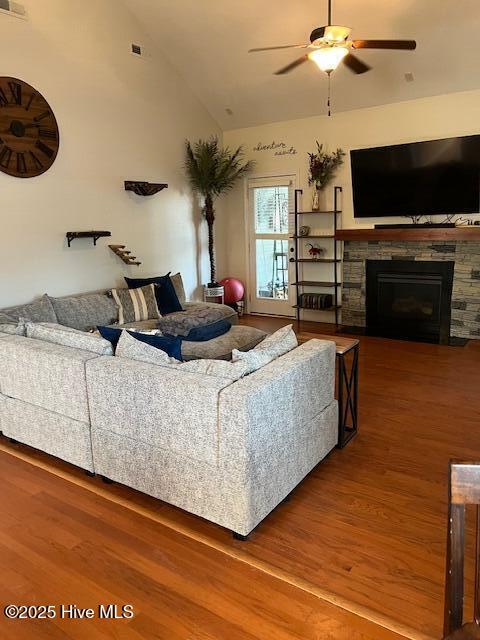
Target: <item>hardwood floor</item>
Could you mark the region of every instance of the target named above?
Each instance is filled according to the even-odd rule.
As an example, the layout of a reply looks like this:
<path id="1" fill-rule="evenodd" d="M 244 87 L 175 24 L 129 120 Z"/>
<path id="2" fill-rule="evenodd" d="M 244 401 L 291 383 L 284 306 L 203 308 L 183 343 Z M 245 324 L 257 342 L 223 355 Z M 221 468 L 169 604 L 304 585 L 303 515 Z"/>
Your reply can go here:
<path id="1" fill-rule="evenodd" d="M 279 506 L 244 543 L 235 541 L 221 528 L 122 486 L 102 484 L 98 478 L 87 478 L 79 470 L 22 446 L 0 440 L 0 518 L 0 604 L 15 603 L 75 602 L 79 606 L 96 606 L 100 603 L 133 603 L 137 615 L 131 620 L 103 621 L 4 621 L 0 625 L 0 638 L 84 638 L 88 628 L 88 638 L 152 638 L 205 640 L 285 638 L 375 640 L 405 637 L 422 639 L 441 637 L 446 525 L 446 484 L 448 459 L 480 459 L 480 341 L 460 348 L 361 337 L 360 360 L 360 432 L 344 450 L 336 450 L 305 479 L 288 502 Z M 244 317 L 243 322 L 271 330 L 287 322 L 280 319 Z M 303 322 L 300 330 L 307 337 L 331 331 L 331 326 Z M 33 465 L 4 451 L 32 459 Z M 472 565 L 467 566 L 467 578 L 471 577 Z M 469 550 L 474 552 L 469 529 Z"/>

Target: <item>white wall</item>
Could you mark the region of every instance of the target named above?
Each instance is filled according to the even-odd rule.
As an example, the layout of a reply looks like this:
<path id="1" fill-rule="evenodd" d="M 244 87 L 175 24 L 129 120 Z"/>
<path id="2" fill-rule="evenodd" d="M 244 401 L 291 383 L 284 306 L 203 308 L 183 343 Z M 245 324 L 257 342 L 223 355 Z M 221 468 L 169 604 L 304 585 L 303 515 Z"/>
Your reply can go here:
<path id="1" fill-rule="evenodd" d="M 17 179 L 0 172 L 1 257 L 0 278 L 0 307 L 27 301 L 39 294 L 61 295 L 120 284 L 125 274 L 162 274 L 170 270 L 184 273 L 188 294 L 209 278 L 205 231 L 184 180 L 182 169 L 184 141 L 221 133 L 215 122 L 141 30 L 132 14 L 117 0 L 21 0 L 29 13 L 26 21 L 0 14 L 0 75 L 17 77 L 31 84 L 43 94 L 54 110 L 60 127 L 61 144 L 56 162 L 48 172 L 37 178 Z M 150 198 L 140 198 L 123 190 L 125 178 L 169 183 L 168 189 Z M 110 229 L 113 238 L 99 240 L 96 249 L 89 240 L 74 241 L 70 249 L 66 248 L 65 234 L 68 230 Z M 108 242 L 126 244 L 143 263 L 141 267 L 126 267 L 107 247 Z M 150 57 L 142 60 L 130 55 L 129 50 L 131 42 L 139 42 L 147 47 Z"/>
<path id="2" fill-rule="evenodd" d="M 299 178 L 299 186 L 307 194 L 304 208 L 308 210 L 310 202 L 310 190 L 308 186 L 308 163 L 307 152 L 315 150 L 315 140 L 325 143 L 330 151 L 341 146 L 347 153 L 344 163 L 333 183 L 343 186 L 342 227 L 347 228 L 372 227 L 375 222 L 409 222 L 404 218 L 364 219 L 353 219 L 350 165 L 348 153 L 350 149 L 417 141 L 480 133 L 480 90 L 445 95 L 336 114 L 331 117 L 323 116 L 228 131 L 224 133 L 224 142 L 232 147 L 244 144 L 247 157 L 257 160 L 256 175 L 297 174 Z M 221 274 L 246 278 L 244 210 L 244 190 L 239 187 L 228 197 L 225 223 L 221 230 L 223 241 L 230 244 L 227 260 L 220 265 Z M 278 156 L 272 151 L 254 152 L 253 148 L 260 142 L 268 144 L 274 140 L 296 148 L 298 154 Z"/>

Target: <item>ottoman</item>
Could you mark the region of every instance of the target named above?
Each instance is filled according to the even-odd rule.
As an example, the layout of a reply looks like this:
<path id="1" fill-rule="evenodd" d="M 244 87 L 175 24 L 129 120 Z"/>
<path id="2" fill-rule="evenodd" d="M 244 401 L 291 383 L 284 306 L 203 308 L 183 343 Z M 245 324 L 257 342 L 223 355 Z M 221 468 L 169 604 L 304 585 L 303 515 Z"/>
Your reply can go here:
<path id="1" fill-rule="evenodd" d="M 223 335 L 208 341 L 198 342 L 184 340 L 182 344 L 182 356 L 185 361 L 199 359 L 231 360 L 233 348 L 243 351 L 247 351 L 253 348 L 265 338 L 267 333 L 253 327 L 238 325 L 234 325 L 228 332 Z"/>

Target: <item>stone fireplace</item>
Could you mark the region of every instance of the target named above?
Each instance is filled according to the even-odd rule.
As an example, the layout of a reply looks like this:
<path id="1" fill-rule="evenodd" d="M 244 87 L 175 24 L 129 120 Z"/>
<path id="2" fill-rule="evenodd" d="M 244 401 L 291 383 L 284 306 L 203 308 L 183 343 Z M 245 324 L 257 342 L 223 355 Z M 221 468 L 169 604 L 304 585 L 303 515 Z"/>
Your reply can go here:
<path id="1" fill-rule="evenodd" d="M 360 241 L 345 241 L 344 250 L 342 303 L 342 322 L 343 326 L 364 327 L 371 335 L 391 335 L 414 339 L 412 332 L 415 324 L 423 324 L 424 335 L 416 338 L 446 343 L 448 336 L 462 338 L 480 338 L 480 241 L 393 241 L 376 240 Z M 369 284 L 369 302 L 367 306 L 367 271 L 371 271 L 374 264 L 380 266 L 381 283 Z M 370 300 L 372 292 L 384 294 L 383 308 L 376 299 Z M 371 314 L 375 304 L 380 318 L 375 320 Z M 385 261 L 390 261 L 393 269 L 385 268 Z M 403 275 L 404 283 L 395 272 Z M 401 262 L 405 262 L 405 268 L 401 270 Z M 404 336 L 399 335 L 403 326 Z M 432 263 L 425 267 L 423 263 Z"/>

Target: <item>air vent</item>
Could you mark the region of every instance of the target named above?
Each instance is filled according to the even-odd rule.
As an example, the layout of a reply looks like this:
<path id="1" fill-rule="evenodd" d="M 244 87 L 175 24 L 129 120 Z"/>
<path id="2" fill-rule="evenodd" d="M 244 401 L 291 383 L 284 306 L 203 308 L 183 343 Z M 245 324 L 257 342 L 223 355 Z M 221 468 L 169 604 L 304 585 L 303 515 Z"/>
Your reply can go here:
<path id="1" fill-rule="evenodd" d="M 9 15 L 15 17 L 26 19 L 26 11 L 24 6 L 12 0 L 0 0 L 0 13 Z"/>

